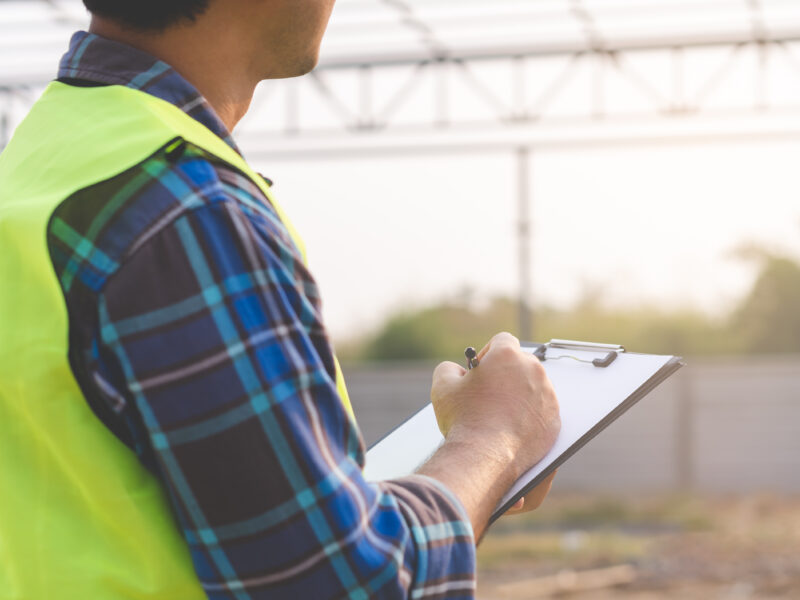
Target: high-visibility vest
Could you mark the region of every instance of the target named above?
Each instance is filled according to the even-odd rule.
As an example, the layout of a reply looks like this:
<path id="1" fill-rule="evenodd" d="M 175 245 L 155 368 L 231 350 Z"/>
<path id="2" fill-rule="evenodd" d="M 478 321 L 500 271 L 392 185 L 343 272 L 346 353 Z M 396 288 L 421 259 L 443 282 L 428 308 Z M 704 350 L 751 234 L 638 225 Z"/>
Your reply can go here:
<path id="1" fill-rule="evenodd" d="M 173 517 L 162 485 L 138 460 L 135 453 L 110 432 L 93 413 L 79 389 L 68 362 L 68 322 L 66 304 L 48 252 L 46 240 L 48 220 L 59 204 L 74 193 L 132 168 L 177 137 L 190 142 L 247 175 L 267 195 L 306 259 L 302 244 L 264 182 L 228 144 L 174 105 L 140 91 L 120 86 L 76 87 L 53 81 L 22 123 L 0 158 L 0 598 L 10 600 L 152 598 L 191 600 L 206 597 L 195 574 L 188 548 Z M 348 412 L 352 411 L 337 361 L 337 388 Z"/>

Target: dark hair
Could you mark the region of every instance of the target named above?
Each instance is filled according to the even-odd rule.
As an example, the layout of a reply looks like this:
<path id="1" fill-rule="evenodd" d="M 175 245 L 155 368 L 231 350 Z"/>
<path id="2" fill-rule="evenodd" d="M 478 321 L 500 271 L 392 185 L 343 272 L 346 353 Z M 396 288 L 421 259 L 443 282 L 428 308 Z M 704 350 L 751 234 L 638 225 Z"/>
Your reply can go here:
<path id="1" fill-rule="evenodd" d="M 91 13 L 114 21 L 123 26 L 143 30 L 162 30 L 186 20 L 193 21 L 207 9 L 210 0 L 83 0 L 86 7 Z"/>

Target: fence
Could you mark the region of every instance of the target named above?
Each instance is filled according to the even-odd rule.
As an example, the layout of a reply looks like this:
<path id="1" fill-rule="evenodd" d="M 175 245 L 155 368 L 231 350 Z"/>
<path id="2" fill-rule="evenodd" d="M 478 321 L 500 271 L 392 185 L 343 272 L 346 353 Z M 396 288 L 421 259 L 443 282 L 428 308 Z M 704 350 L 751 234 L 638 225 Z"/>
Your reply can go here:
<path id="1" fill-rule="evenodd" d="M 687 366 L 630 410 L 567 462 L 559 471 L 557 488 L 562 491 L 627 492 L 655 492 L 690 490 L 718 493 L 765 491 L 800 494 L 800 356 L 689 360 Z M 362 365 L 345 368 L 349 389 L 365 440 L 369 445 L 428 401 L 432 365 L 409 364 L 389 366 Z"/>

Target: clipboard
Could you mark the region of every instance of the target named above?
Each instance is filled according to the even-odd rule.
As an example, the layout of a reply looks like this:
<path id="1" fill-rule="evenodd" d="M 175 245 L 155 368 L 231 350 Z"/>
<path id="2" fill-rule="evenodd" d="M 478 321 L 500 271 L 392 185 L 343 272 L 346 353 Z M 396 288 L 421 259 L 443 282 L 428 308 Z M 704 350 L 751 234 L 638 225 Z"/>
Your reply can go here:
<path id="1" fill-rule="evenodd" d="M 684 365 L 680 357 L 627 352 L 623 346 L 564 340 L 552 340 L 546 344 L 524 343 L 522 349 L 535 355 L 542 363 L 553 384 L 560 405 L 562 428 L 554 446 L 543 459 L 520 477 L 500 501 L 490 520 L 490 525 L 516 502 L 631 407 Z M 386 480 L 413 474 L 445 441 L 438 427 L 432 405 L 428 404 L 369 448 L 366 455 L 365 478 L 370 481 Z"/>

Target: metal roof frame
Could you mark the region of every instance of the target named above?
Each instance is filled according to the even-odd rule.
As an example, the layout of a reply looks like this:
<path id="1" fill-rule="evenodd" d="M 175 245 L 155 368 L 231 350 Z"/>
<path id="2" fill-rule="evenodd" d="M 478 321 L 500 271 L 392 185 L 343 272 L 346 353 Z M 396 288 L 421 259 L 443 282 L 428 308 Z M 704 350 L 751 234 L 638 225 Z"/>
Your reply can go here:
<path id="1" fill-rule="evenodd" d="M 650 0 L 645 3 L 638 0 L 338 0 L 324 44 L 319 69 L 324 70 L 368 65 L 372 67 L 442 60 L 469 60 L 516 56 L 545 56 L 597 51 L 609 52 L 679 47 L 789 41 L 800 39 L 800 5 L 794 0 Z M 25 52 L 54 51 L 64 46 L 64 38 L 71 30 L 86 26 L 87 19 L 80 0 L 0 0 L 0 82 L 9 50 L 15 46 Z"/>
<path id="2" fill-rule="evenodd" d="M 349 158 L 429 152 L 504 152 L 514 158 L 518 177 L 518 236 L 520 335 L 532 340 L 530 260 L 530 169 L 536 150 L 633 144 L 695 143 L 713 140 L 800 139 L 800 2 L 793 0 L 473 0 L 338 0 L 322 49 L 319 67 L 307 78 L 261 84 L 249 115 L 237 129 L 237 138 L 250 159 L 274 161 Z M 0 0 L 0 149 L 18 119 L 55 72 L 55 61 L 65 48 L 70 31 L 85 27 L 88 20 L 79 0 Z M 745 69 L 750 73 L 741 102 L 735 106 L 714 106 L 713 96 L 731 75 L 741 76 Z M 636 109 L 617 107 L 608 90 L 623 81 L 642 101 Z M 787 101 L 778 101 L 771 70 L 778 62 L 797 92 Z M 404 121 L 397 116 L 423 92 L 429 96 L 427 111 L 416 104 L 416 121 Z M 637 59 L 662 54 L 670 73 L 652 73 Z M 553 108 L 585 95 L 586 105 L 568 115 L 553 115 Z M 531 92 L 532 67 L 552 66 L 547 76 L 537 75 L 539 87 Z M 702 72 L 691 77 L 687 65 L 704 55 Z M 388 73 L 401 83 L 388 93 L 380 75 Z M 458 113 L 453 98 L 473 107 L 471 114 Z M 569 87 L 580 77 L 585 81 L 582 88 Z M 487 73 L 487 69 L 506 73 L 502 78 Z"/>

